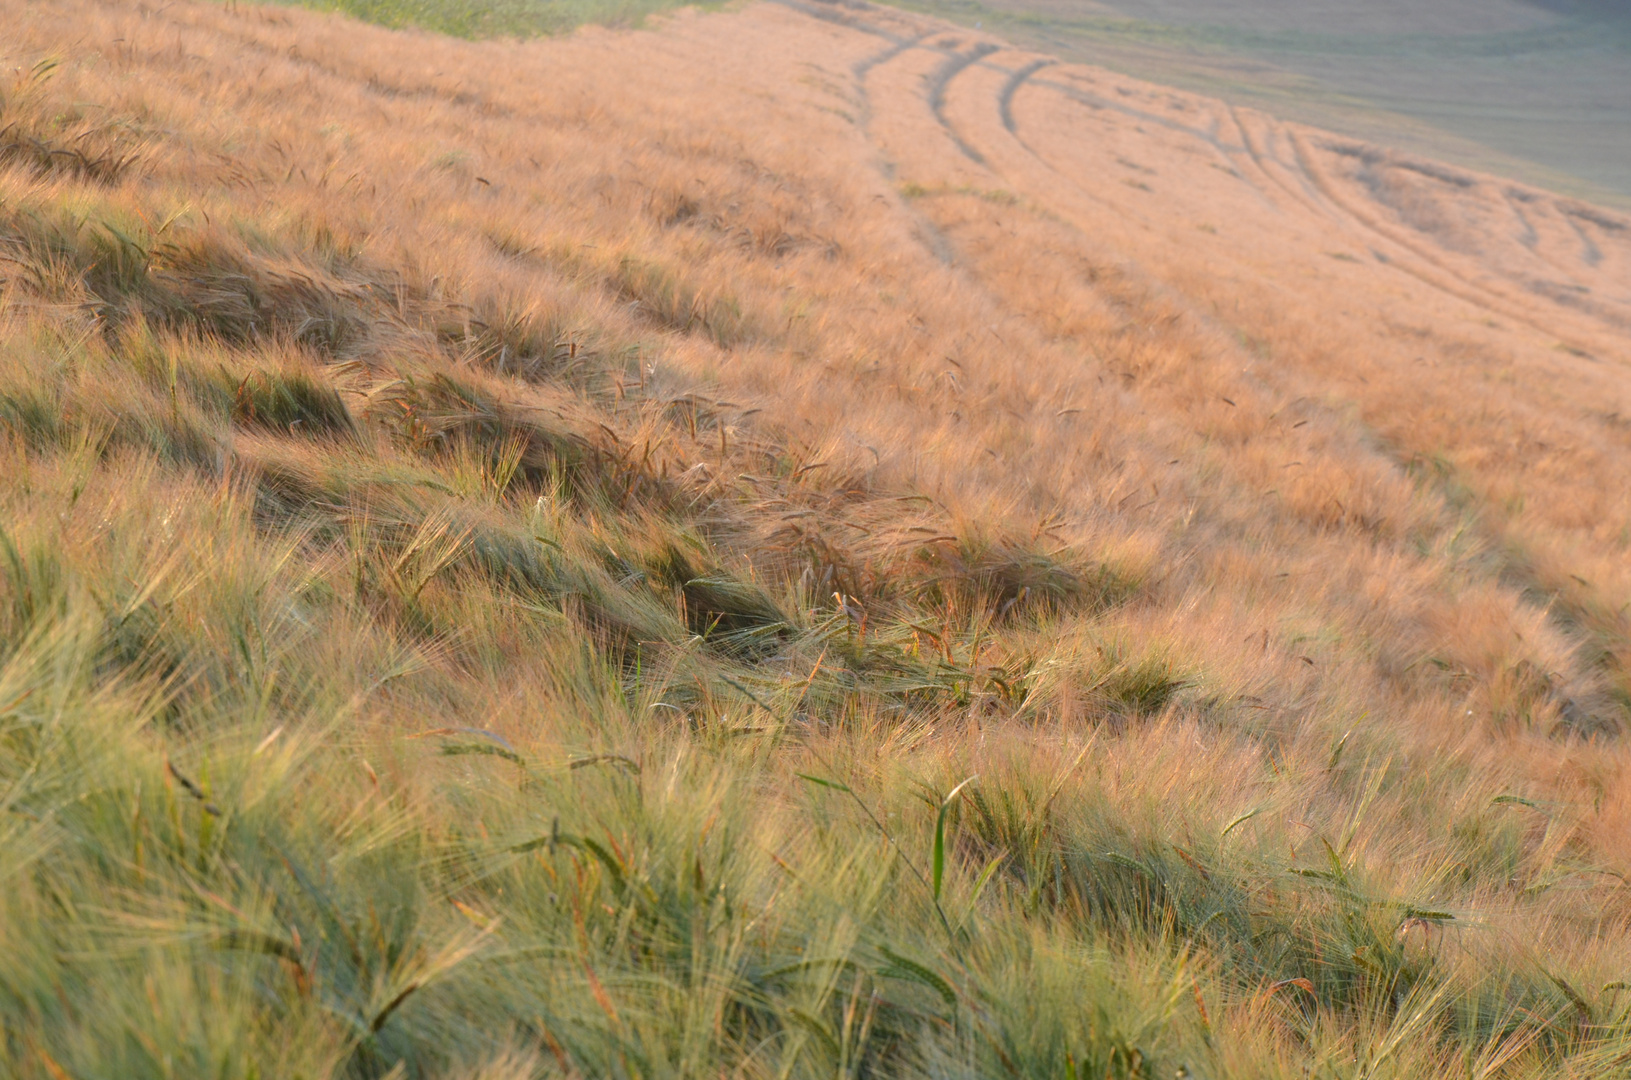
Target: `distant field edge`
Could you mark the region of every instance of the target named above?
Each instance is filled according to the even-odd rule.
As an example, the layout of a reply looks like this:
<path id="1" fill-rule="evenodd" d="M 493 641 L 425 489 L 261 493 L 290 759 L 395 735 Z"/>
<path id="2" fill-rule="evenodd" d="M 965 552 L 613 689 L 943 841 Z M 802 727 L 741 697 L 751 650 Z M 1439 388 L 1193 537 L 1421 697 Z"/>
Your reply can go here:
<path id="1" fill-rule="evenodd" d="M 1152 83 L 1207 96 L 1414 155 L 1423 156 L 1620 210 L 1631 210 L 1631 191 L 1448 128 L 1426 117 L 1399 112 L 1366 95 L 1329 86 L 1211 36 L 1202 29 L 1156 22 L 1127 15 L 1088 0 L 1070 15 L 1031 7 L 1025 0 L 877 0 L 880 4 L 976 29 L 1067 62 L 1088 64 Z"/>

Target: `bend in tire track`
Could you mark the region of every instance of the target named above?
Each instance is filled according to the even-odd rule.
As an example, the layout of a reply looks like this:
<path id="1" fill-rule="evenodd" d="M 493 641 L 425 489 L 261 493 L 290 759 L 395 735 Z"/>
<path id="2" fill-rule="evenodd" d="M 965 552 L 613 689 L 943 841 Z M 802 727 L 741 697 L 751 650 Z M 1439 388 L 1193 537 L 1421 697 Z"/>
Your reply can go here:
<path id="1" fill-rule="evenodd" d="M 901 38 L 888 48 L 856 63 L 851 70 L 860 104 L 857 120 L 859 127 L 875 150 L 882 154 L 882 150 L 871 135 L 871 122 L 873 115 L 872 97 L 867 87 L 867 77 L 872 69 L 886 63 L 915 48 L 922 47 L 930 34 L 926 34 L 911 38 Z"/>
<path id="2" fill-rule="evenodd" d="M 982 42 L 966 53 L 954 53 L 929 77 L 927 101 L 932 114 L 943 130 L 965 157 L 982 166 L 988 164 L 983 154 L 968 143 L 945 116 L 945 91 L 950 81 L 963 71 L 1000 49 L 998 45 L 988 42 Z"/>
<path id="3" fill-rule="evenodd" d="M 1019 89 L 1039 71 L 1058 62 L 1050 58 L 1042 58 L 1033 61 L 1011 73 L 1000 91 L 998 102 L 1000 118 L 1005 129 L 1030 150 L 1030 148 L 1019 135 L 1012 109 L 1013 100 Z"/>

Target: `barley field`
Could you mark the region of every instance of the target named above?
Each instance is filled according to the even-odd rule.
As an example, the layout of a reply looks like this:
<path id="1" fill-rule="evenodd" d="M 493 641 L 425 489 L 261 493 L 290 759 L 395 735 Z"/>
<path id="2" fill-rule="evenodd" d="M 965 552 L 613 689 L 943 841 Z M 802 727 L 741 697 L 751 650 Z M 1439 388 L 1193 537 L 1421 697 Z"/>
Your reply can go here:
<path id="1" fill-rule="evenodd" d="M 0 952 L 0 1075 L 33 1078 L 1031 1077 L 1610 1078 L 1631 1069 L 1631 381 L 1631 220 L 1604 207 L 1043 54 L 924 16 L 847 0 L 798 0 L 653 16 L 641 30 L 588 27 L 553 39 L 465 41 L 281 6 L 0 0 Z"/>

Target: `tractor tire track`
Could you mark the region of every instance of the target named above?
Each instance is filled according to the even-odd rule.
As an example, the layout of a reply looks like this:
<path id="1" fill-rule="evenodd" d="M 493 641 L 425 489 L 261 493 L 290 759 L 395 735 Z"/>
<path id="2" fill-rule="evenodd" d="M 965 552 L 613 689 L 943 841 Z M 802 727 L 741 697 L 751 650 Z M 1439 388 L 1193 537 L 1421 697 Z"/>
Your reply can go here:
<path id="1" fill-rule="evenodd" d="M 1058 62 L 1050 58 L 1040 58 L 1012 72 L 1000 91 L 998 102 L 999 114 L 1004 128 L 1017 139 L 1020 139 L 1012 109 L 1013 101 L 1018 90 L 1036 73 Z"/>
<path id="2" fill-rule="evenodd" d="M 1287 132 L 1300 169 L 1338 208 L 1352 224 L 1371 236 L 1407 253 L 1437 273 L 1429 272 L 1404 260 L 1389 260 L 1390 266 L 1445 294 L 1489 313 L 1519 322 L 1546 335 L 1555 335 L 1558 331 L 1533 315 L 1528 305 L 1484 284 L 1469 279 L 1432 252 L 1404 237 L 1352 204 L 1337 191 L 1334 184 L 1313 164 L 1307 142 L 1295 132 Z M 1578 343 L 1565 342 L 1578 349 Z"/>
<path id="3" fill-rule="evenodd" d="M 957 53 L 948 58 L 929 78 L 927 99 L 932 114 L 940 126 L 966 158 L 982 166 L 987 165 L 985 157 L 965 140 L 945 115 L 945 92 L 948 85 L 956 76 L 985 57 L 1000 50 L 1000 46 L 988 42 L 977 45 L 967 53 Z"/>
<path id="4" fill-rule="evenodd" d="M 1055 58 L 1030 56 L 1013 65 L 988 60 L 1005 47 L 989 40 L 961 47 L 947 27 L 929 22 L 879 25 L 884 10 L 858 0 L 775 0 L 786 8 L 881 39 L 887 46 L 852 65 L 859 108 L 858 124 L 877 151 L 884 176 L 894 176 L 887 149 L 871 131 L 876 109 L 874 73 L 917 48 L 945 57 L 923 78 L 921 96 L 892 90 L 891 108 L 917 98 L 961 158 L 1003 176 L 1018 162 L 1009 150 L 998 153 L 976 134 L 985 128 L 965 130 L 947 113 L 951 83 L 977 64 L 1002 74 L 1002 83 L 990 94 L 993 117 L 1016 143 L 1019 154 L 1091 203 L 1112 206 L 1056 162 L 1047 138 L 1038 141 L 1016 115 L 1014 103 L 1022 87 L 1038 86 L 1095 111 L 1106 111 L 1170 132 L 1206 150 L 1272 212 L 1310 215 L 1374 254 L 1381 263 L 1446 296 L 1552 336 L 1558 333 L 1536 304 L 1563 304 L 1616 328 L 1622 320 L 1595 303 L 1588 307 L 1556 290 L 1538 292 L 1534 282 L 1483 258 L 1493 277 L 1480 281 L 1430 231 L 1420 238 L 1407 235 L 1387 219 L 1389 202 L 1378 192 L 1350 191 L 1347 175 L 1332 175 L 1315 160 L 1316 146 L 1289 125 L 1221 103 L 1203 103 L 1202 116 L 1212 123 L 1198 124 L 1102 95 L 1061 76 L 1045 77 L 1044 70 L 1059 64 Z M 1576 275 L 1542 250 L 1537 226 L 1515 200 L 1501 201 L 1522 232 L 1511 240 L 1569 279 Z M 959 257 L 950 241 L 924 212 L 910 208 L 921 240 L 939 262 L 955 266 Z M 1571 231 L 1585 266 L 1597 266 L 1604 257 L 1591 232 L 1562 205 L 1556 206 L 1562 225 Z"/>
<path id="5" fill-rule="evenodd" d="M 1339 214 L 1299 173 L 1301 192 L 1292 187 L 1270 167 L 1264 156 L 1267 151 L 1259 152 L 1254 143 L 1249 127 L 1235 106 L 1227 104 L 1223 106 L 1240 137 L 1242 150 L 1251 162 L 1256 172 L 1260 174 L 1268 184 L 1282 192 L 1296 204 L 1328 219 L 1336 218 Z M 1274 157 L 1275 165 L 1284 165 Z"/>
<path id="6" fill-rule="evenodd" d="M 1107 109 L 1193 138 L 1211 148 L 1228 170 L 1241 180 L 1254 188 L 1259 187 L 1242 173 L 1233 158 L 1233 152 L 1239 152 L 1241 148 L 1226 144 L 1214 134 L 1170 118 L 1112 100 L 1068 84 L 1052 80 L 1037 80 L 1038 85 L 1045 85 L 1070 99 L 1094 109 Z"/>

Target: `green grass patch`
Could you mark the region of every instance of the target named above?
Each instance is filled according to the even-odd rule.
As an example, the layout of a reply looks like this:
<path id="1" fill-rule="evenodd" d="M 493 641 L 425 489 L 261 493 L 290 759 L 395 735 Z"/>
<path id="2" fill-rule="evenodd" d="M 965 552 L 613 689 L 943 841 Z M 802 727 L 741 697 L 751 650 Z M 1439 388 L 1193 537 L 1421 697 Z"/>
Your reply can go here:
<path id="1" fill-rule="evenodd" d="M 292 0 L 307 8 L 340 13 L 392 28 L 414 28 L 466 38 L 523 38 L 561 34 L 586 24 L 617 26 L 640 26 L 648 16 L 685 5 L 679 0 Z M 696 6 L 713 7 L 719 4 L 706 2 Z"/>

